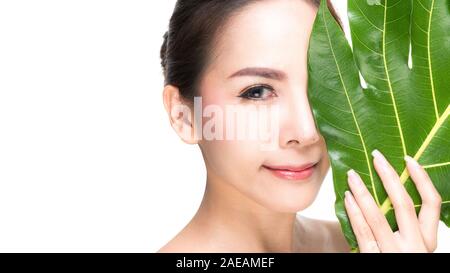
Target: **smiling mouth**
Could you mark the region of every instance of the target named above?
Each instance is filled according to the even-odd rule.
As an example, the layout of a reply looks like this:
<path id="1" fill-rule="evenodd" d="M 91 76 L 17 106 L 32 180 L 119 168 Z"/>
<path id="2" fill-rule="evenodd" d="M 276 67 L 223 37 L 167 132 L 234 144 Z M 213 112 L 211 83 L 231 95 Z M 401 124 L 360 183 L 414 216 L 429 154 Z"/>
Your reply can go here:
<path id="1" fill-rule="evenodd" d="M 263 165 L 262 167 L 269 171 L 274 175 L 279 178 L 285 179 L 288 180 L 304 180 L 310 177 L 313 173 L 316 168 L 317 164 L 317 162 L 315 163 L 310 163 L 299 166 L 273 166 Z"/>

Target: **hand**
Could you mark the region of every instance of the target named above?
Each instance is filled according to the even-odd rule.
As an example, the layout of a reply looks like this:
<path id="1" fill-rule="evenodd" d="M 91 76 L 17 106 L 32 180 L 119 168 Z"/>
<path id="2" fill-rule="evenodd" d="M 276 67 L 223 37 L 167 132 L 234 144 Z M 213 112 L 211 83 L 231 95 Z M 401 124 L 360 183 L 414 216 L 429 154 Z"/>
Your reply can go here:
<path id="1" fill-rule="evenodd" d="M 424 168 L 411 157 L 405 157 L 408 171 L 422 199 L 422 207 L 417 217 L 413 201 L 402 184 L 396 171 L 379 151 L 375 150 L 372 154 L 374 158 L 374 166 L 381 179 L 393 206 L 399 230 L 393 233 L 384 215 L 379 208 L 358 174 L 351 169 L 348 173 L 348 180 L 351 192 L 347 191 L 345 195 L 345 206 L 354 232 L 356 236 L 360 252 L 434 252 L 437 246 L 437 234 L 441 205 L 441 198 Z"/>

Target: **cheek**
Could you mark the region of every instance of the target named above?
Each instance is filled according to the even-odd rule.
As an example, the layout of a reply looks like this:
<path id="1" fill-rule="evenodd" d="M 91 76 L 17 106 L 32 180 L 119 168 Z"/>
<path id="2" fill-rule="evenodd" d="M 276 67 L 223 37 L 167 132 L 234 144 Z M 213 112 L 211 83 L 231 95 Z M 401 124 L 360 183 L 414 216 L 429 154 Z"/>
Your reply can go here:
<path id="1" fill-rule="evenodd" d="M 241 103 L 231 103 L 227 104 L 220 101 L 215 101 L 216 103 L 207 100 L 203 100 L 203 107 L 201 111 L 198 115 L 201 115 L 202 137 L 206 141 L 221 140 L 229 142 L 223 145 L 233 147 L 239 147 L 240 151 L 248 150 L 253 153 L 257 151 L 262 152 L 269 149 L 274 150 L 278 143 L 280 131 L 280 117 L 278 105 L 259 105 L 251 102 Z M 242 149 L 242 147 L 247 148 L 249 149 Z"/>
<path id="2" fill-rule="evenodd" d="M 249 104 L 245 105 L 241 104 L 241 100 L 226 90 L 218 89 L 204 88 L 202 94 L 202 135 L 203 139 L 200 143 L 205 157 L 211 170 L 232 183 L 238 183 L 247 179 L 255 175 L 263 161 L 259 147 L 259 141 L 254 139 L 249 140 L 246 134 L 249 128 L 254 131 L 254 122 L 253 118 L 255 109 Z M 243 133 L 244 137 L 238 139 L 239 130 L 247 131 Z M 239 114 L 235 114 L 236 109 Z"/>
<path id="3" fill-rule="evenodd" d="M 229 182 L 234 183 L 238 183 L 253 176 L 257 173 L 263 159 L 256 146 L 251 143 L 241 141 L 213 140 L 215 141 L 202 141 L 201 144 L 205 159 L 207 160 L 207 164 L 211 169 L 208 171 L 212 171 Z"/>

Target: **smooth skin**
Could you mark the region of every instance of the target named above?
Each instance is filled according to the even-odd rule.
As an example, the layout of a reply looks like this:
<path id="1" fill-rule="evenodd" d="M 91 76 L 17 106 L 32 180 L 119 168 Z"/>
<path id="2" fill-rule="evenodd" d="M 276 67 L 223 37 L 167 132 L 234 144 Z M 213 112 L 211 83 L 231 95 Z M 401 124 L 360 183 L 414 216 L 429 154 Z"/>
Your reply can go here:
<path id="1" fill-rule="evenodd" d="M 386 219 L 379 209 L 360 177 L 355 171 L 349 170 L 348 179 L 351 192 L 347 191 L 345 195 L 345 205 L 361 252 L 432 252 L 436 250 L 437 244 L 437 234 L 441 204 L 441 198 L 424 168 L 411 157 L 406 156 L 407 168 L 422 199 L 422 207 L 417 218 L 414 204 L 401 182 L 399 176 L 386 159 L 379 151 L 375 150 L 373 154 L 374 158 L 374 165 L 392 202 L 399 230 L 395 232 L 392 231 Z"/>
<path id="2" fill-rule="evenodd" d="M 203 108 L 212 105 L 225 111 L 227 105 L 236 106 L 249 113 L 256 111 L 254 106 L 277 105 L 280 109 L 279 136 L 276 149 L 269 151 L 261 151 L 259 142 L 247 140 L 198 140 L 191 134 L 184 133 L 197 130 L 193 115 L 184 116 L 171 110 L 185 103 L 177 86 L 169 85 L 164 87 L 163 100 L 172 127 L 184 142 L 199 146 L 203 156 L 207 173 L 205 192 L 200 207 L 189 223 L 158 252 L 350 252 L 349 247 L 342 233 L 338 222 L 317 220 L 304 217 L 296 213 L 309 207 L 316 197 L 330 166 L 325 141 L 317 129 L 306 92 L 315 92 L 307 89 L 307 51 L 312 27 L 317 11 L 316 7 L 304 0 L 266 0 L 253 3 L 234 15 L 221 30 L 219 37 L 214 46 L 211 59 L 206 68 L 199 86 Z M 429 252 L 436 248 L 437 224 L 440 211 L 440 198 L 424 169 L 412 163 L 408 163 L 408 168 L 424 201 L 419 217 L 414 214 L 414 208 L 392 167 L 376 157 L 373 162 L 393 202 L 401 231 L 395 233 L 391 231 L 379 209 L 363 184 L 354 183 L 350 185 L 352 194 L 346 200 L 346 206 L 362 252 L 417 251 Z M 317 162 L 312 176 L 303 181 L 293 181 L 276 177 L 262 165 L 301 165 L 310 162 Z M 234 77 L 229 77 L 244 69 L 257 67 L 262 73 L 239 73 Z M 247 93 L 254 86 L 259 86 L 256 92 Z"/>

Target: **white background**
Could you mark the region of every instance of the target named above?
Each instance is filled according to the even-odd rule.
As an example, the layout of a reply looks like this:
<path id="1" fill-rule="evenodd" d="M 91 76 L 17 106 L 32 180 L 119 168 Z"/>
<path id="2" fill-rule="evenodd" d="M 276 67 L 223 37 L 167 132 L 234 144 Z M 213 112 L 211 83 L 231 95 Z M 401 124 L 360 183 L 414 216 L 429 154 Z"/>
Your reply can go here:
<path id="1" fill-rule="evenodd" d="M 204 164 L 199 149 L 182 143 L 171 129 L 162 104 L 163 79 L 160 66 L 159 51 L 175 1 L 171 0 L 143 1 L 88 0 L 66 1 L 0 1 L 0 252 L 154 252 L 175 235 L 191 218 L 199 205 L 205 184 Z M 316 201 L 303 215 L 325 219 L 334 219 L 332 181 L 330 172 Z M 439 251 L 450 252 L 450 231 L 441 224 Z M 337 0 L 337 9 L 345 16 L 345 2 Z"/>

